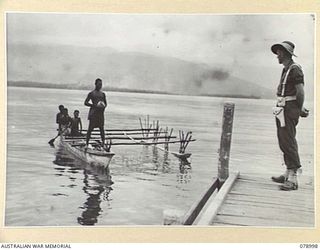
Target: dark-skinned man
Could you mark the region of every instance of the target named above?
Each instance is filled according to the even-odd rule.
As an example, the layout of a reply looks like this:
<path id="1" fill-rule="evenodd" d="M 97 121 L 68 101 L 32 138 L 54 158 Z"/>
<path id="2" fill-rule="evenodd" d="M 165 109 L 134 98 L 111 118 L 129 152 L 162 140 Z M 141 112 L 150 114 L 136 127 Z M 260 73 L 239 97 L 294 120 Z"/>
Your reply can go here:
<path id="1" fill-rule="evenodd" d="M 104 123 L 104 111 L 107 105 L 106 97 L 105 93 L 101 91 L 102 85 L 102 80 L 98 78 L 98 79 L 95 80 L 95 89 L 89 93 L 84 103 L 85 105 L 90 107 L 90 110 L 88 115 L 89 125 L 87 133 L 86 142 L 86 149 L 88 146 L 91 135 L 92 130 L 95 128 L 99 128 L 100 132 L 101 140 L 101 146 L 104 147 L 105 140 Z"/>

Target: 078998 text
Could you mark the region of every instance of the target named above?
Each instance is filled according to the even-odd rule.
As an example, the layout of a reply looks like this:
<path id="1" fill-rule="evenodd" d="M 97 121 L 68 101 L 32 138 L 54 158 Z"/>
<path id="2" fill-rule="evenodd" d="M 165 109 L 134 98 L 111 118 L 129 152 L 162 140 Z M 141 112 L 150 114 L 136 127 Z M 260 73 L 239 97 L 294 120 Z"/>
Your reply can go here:
<path id="1" fill-rule="evenodd" d="M 309 249 L 309 248 L 313 249 L 318 248 L 318 244 L 300 244 L 300 248 Z"/>

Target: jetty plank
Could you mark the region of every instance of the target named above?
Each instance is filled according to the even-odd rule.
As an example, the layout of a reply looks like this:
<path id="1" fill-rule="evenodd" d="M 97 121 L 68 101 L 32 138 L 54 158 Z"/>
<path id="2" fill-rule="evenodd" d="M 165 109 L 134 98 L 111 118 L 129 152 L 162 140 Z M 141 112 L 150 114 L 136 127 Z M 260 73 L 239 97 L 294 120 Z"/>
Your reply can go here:
<path id="1" fill-rule="evenodd" d="M 286 205 L 276 204 L 272 204 L 265 202 L 257 202 L 239 201 L 230 201 L 230 197 L 229 196 L 225 203 L 226 204 L 232 204 L 240 206 L 248 206 L 253 207 L 256 209 L 273 208 L 276 206 L 280 208 L 284 211 L 291 208 L 290 206 Z M 312 209 L 296 207 L 295 209 L 297 212 L 302 211 L 302 212 L 306 211 L 308 212 L 312 212 Z"/>
<path id="2" fill-rule="evenodd" d="M 238 216 L 222 215 L 218 215 L 215 221 L 219 223 L 227 223 L 231 225 L 246 226 L 253 226 L 274 227 L 308 227 L 313 226 L 306 222 L 305 223 L 285 220 L 273 219 L 272 218 L 264 219 L 253 217 Z"/>
<path id="3" fill-rule="evenodd" d="M 230 195 L 234 195 L 233 196 L 236 200 L 238 196 L 238 200 L 249 199 L 256 202 L 256 201 L 260 201 L 262 199 L 267 199 L 274 203 L 278 204 L 280 201 L 283 205 L 284 204 L 286 203 L 283 199 L 282 197 L 278 197 L 277 194 L 272 193 L 269 195 L 261 194 L 246 192 L 246 190 L 242 190 L 242 192 L 234 191 L 230 192 Z M 300 197 L 295 198 L 295 203 L 296 205 L 300 205 L 304 207 L 306 202 L 308 202 L 308 198 L 304 196 Z M 289 203 L 287 204 L 291 205 L 291 203 Z M 286 198 L 286 199 L 287 200 L 289 197 Z"/>
<path id="4" fill-rule="evenodd" d="M 224 204 L 218 214 L 225 215 L 231 215 L 235 216 L 255 218 L 262 219 L 274 219 L 278 220 L 291 221 L 301 223 L 307 222 L 311 224 L 313 223 L 314 219 L 311 214 L 310 217 L 310 212 L 306 211 L 300 211 L 290 208 L 286 209 L 286 213 L 282 213 L 283 209 L 278 207 L 267 207 L 263 209 L 257 209 L 251 206 L 243 206 L 240 208 L 233 204 Z M 297 216 L 297 213 L 303 216 Z"/>
<path id="5" fill-rule="evenodd" d="M 313 185 L 308 185 L 306 181 L 301 182 L 298 190 L 294 191 L 279 191 L 279 184 L 273 183 L 267 175 L 255 176 L 251 176 L 247 174 L 239 176 L 216 215 L 209 224 L 216 226 L 247 226 L 270 227 L 315 227 L 315 217 L 314 190 Z"/>
<path id="6" fill-rule="evenodd" d="M 234 191 L 235 190 L 241 189 L 239 190 L 246 189 L 251 189 L 256 186 L 259 186 L 259 189 L 263 189 L 266 192 L 274 192 L 279 190 L 279 185 L 275 183 L 272 183 L 270 178 L 270 181 L 269 179 L 270 184 L 261 183 L 255 182 L 249 182 L 241 180 L 239 180 L 238 185 L 234 187 Z M 304 187 L 300 184 L 299 185 L 299 189 L 295 192 L 298 192 L 302 194 L 307 194 L 313 191 L 312 190 L 312 189 Z M 289 196 L 292 192 L 287 192 Z"/>

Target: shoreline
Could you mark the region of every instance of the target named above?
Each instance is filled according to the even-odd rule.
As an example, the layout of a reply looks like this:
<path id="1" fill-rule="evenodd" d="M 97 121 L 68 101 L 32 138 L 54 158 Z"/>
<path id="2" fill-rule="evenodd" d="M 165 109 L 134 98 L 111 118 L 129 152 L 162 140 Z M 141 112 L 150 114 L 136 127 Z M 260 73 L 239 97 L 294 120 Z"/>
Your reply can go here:
<path id="1" fill-rule="evenodd" d="M 102 89 L 103 91 L 112 92 L 136 93 L 149 94 L 175 95 L 184 96 L 191 96 L 214 97 L 234 98 L 247 99 L 266 99 L 259 96 L 248 96 L 232 94 L 226 95 L 218 95 L 220 94 L 212 95 L 208 94 L 192 95 L 177 93 L 172 93 L 163 91 L 159 91 L 132 89 L 120 88 L 108 87 Z M 13 87 L 36 88 L 54 89 L 77 90 L 91 90 L 91 88 L 90 87 L 80 86 L 74 86 L 74 84 L 54 84 L 34 82 L 12 81 L 8 81 L 7 83 L 7 87 Z"/>

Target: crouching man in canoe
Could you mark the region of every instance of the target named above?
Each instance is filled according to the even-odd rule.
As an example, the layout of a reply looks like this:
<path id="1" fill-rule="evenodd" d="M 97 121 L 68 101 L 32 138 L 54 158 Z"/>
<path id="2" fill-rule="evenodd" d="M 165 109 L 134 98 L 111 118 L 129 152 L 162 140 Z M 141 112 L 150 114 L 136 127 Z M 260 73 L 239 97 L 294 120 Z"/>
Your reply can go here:
<path id="1" fill-rule="evenodd" d="M 98 79 L 95 80 L 95 89 L 89 93 L 84 103 L 85 105 L 90 107 L 90 110 L 88 115 L 89 125 L 87 133 L 86 142 L 86 148 L 88 147 L 90 138 L 91 137 L 91 133 L 94 128 L 99 128 L 102 144 L 101 146 L 104 147 L 105 140 L 104 123 L 104 111 L 107 105 L 106 97 L 105 93 L 101 91 L 102 85 L 102 80 L 98 78 Z"/>

